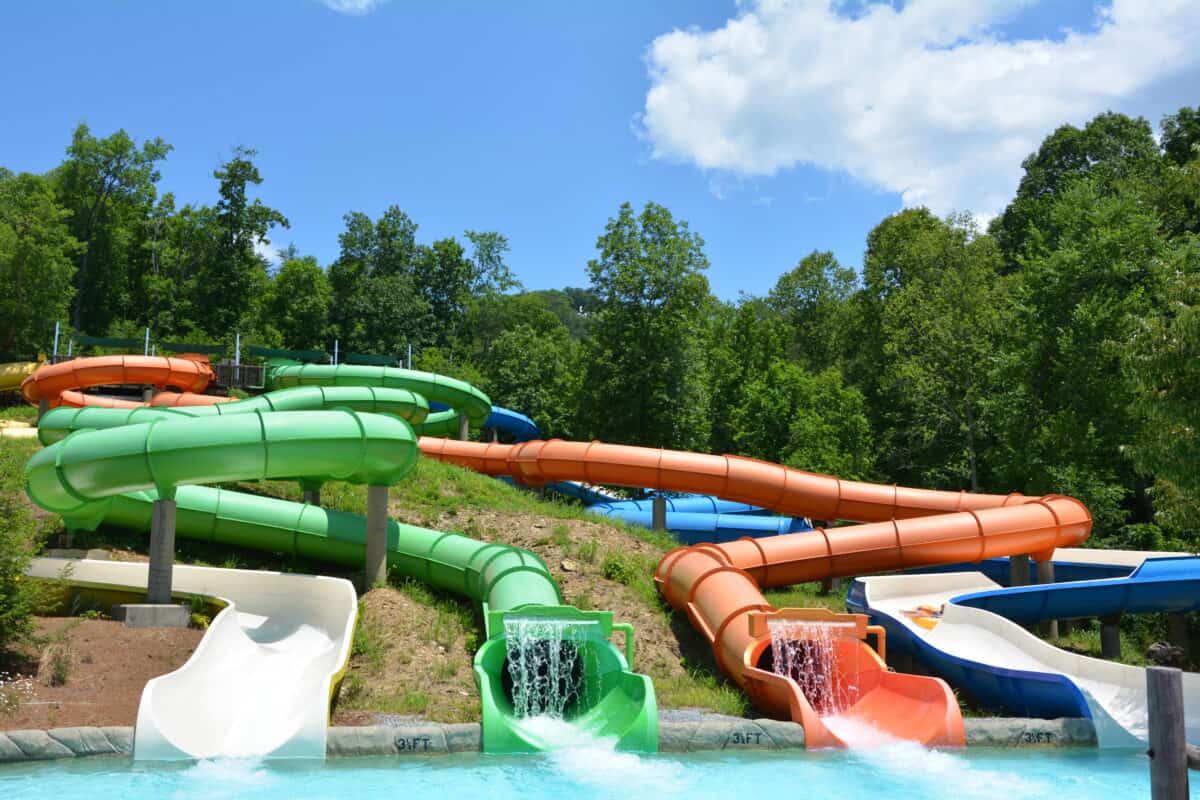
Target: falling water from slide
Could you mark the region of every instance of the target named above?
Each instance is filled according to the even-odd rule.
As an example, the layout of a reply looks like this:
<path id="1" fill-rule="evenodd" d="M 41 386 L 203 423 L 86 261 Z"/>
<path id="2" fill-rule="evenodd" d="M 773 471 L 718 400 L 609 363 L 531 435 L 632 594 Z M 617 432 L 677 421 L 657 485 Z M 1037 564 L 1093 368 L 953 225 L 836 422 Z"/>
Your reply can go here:
<path id="1" fill-rule="evenodd" d="M 596 623 L 535 617 L 509 616 L 504 623 L 507 648 L 507 668 L 512 687 L 512 703 L 515 716 L 521 719 L 540 717 L 562 720 L 572 708 L 585 698 L 585 657 L 583 626 Z"/>
<path id="2" fill-rule="evenodd" d="M 894 743 L 898 741 L 881 730 L 860 719 L 845 717 L 841 714 L 860 700 L 860 687 L 838 667 L 837 641 L 854 628 L 853 623 L 808 621 L 775 618 L 768 621 L 774 672 L 788 677 L 797 683 L 808 702 L 821 717 L 826 727 L 848 745 L 857 748 L 873 748 Z"/>

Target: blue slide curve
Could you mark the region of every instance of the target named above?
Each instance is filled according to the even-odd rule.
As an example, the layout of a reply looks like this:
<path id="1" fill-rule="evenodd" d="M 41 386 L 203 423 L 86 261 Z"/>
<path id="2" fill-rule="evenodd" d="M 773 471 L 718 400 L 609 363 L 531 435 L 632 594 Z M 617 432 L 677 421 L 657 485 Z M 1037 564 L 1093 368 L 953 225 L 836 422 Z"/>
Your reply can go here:
<path id="1" fill-rule="evenodd" d="M 1020 626 L 1046 620 L 1106 616 L 1128 613 L 1180 613 L 1200 610 L 1200 557 L 1147 558 L 1126 576 L 1003 589 L 978 571 L 915 574 L 857 578 L 851 585 L 846 604 L 850 611 L 867 614 L 887 630 L 889 651 L 916 656 L 925 666 L 987 706 L 1004 709 L 1016 715 L 1047 718 L 1086 717 L 1094 720 L 1101 746 L 1137 746 L 1146 739 L 1145 680 L 1143 669 L 1070 653 L 1051 646 Z M 1189 739 L 1200 739 L 1200 674 L 1184 673 L 1185 715 Z M 1095 561 L 1100 551 L 1088 551 L 1090 564 L 1072 560 L 1068 554 L 1056 567 L 1073 565 L 1083 572 L 1130 571 L 1130 563 L 1103 564 Z M 1117 560 L 1135 553 L 1113 553 Z"/>

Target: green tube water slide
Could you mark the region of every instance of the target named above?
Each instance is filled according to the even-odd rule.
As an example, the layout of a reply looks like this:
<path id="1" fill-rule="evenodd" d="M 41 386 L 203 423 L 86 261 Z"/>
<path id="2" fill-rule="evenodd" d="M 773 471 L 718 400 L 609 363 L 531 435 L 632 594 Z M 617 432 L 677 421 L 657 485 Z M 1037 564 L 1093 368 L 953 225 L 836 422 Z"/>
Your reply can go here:
<path id="1" fill-rule="evenodd" d="M 266 380 L 267 389 L 280 389 L 299 386 L 345 387 L 376 387 L 411 390 L 429 401 L 448 406 L 448 410 L 429 413 L 426 419 L 413 424 L 419 434 L 431 436 L 452 436 L 458 434 L 458 414 L 465 414 L 473 427 L 480 427 L 491 412 L 491 401 L 485 394 L 470 384 L 460 380 L 432 373 L 389 367 L 340 364 L 336 365 L 302 364 L 276 360 L 269 367 Z"/>
<path id="2" fill-rule="evenodd" d="M 339 480 L 376 485 L 394 484 L 412 468 L 419 454 L 413 426 L 393 413 L 424 420 L 429 408 L 422 394 L 408 388 L 342 386 L 296 386 L 248 400 L 214 406 L 133 409 L 54 409 L 43 418 L 39 434 L 47 446 L 27 464 L 27 491 L 38 506 L 61 514 L 72 528 L 93 529 L 101 523 L 133 530 L 149 530 L 154 499 L 169 497 L 177 501 L 176 534 L 186 538 L 278 552 L 354 567 L 362 565 L 367 523 L 363 516 L 196 484 L 245 480 L 292 479 L 304 482 Z M 487 639 L 474 658 L 474 671 L 481 696 L 484 751 L 495 753 L 530 752 L 553 747 L 537 730 L 525 727 L 514 711 L 506 626 L 532 620 L 554 620 L 578 650 L 582 688 L 564 715 L 575 727 L 615 740 L 622 750 L 657 750 L 657 708 L 650 678 L 632 672 L 633 634 L 631 626 L 614 624 L 611 612 L 583 612 L 565 604 L 543 561 L 529 551 L 388 521 L 388 563 L 395 572 L 465 596 L 481 604 Z M 609 640 L 614 629 L 625 634 L 624 653 Z M 305 406 L 340 410 L 295 410 Z"/>

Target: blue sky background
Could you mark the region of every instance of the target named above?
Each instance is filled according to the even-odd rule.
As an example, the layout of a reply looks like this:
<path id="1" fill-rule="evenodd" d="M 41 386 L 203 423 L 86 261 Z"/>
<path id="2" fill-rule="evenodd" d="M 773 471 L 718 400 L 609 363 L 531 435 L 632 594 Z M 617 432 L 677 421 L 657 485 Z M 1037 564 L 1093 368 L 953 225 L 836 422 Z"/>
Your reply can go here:
<path id="1" fill-rule="evenodd" d="M 845 264 L 859 266 L 866 234 L 882 217 L 903 207 L 903 194 L 859 168 L 800 159 L 762 174 L 736 167 L 704 167 L 685 150 L 662 148 L 641 121 L 652 82 L 647 53 L 655 38 L 677 29 L 695 37 L 720 29 L 746 9 L 712 0 L 638 2 L 386 3 L 363 15 L 339 13 L 314 0 L 95 3 L 50 1 L 5 5 L 0 11 L 5 70 L 0 107 L 0 164 L 14 170 L 45 171 L 60 161 L 75 123 L 86 121 L 98 136 L 122 127 L 138 139 L 158 135 L 175 147 L 164 166 L 161 190 L 174 192 L 178 202 L 215 202 L 211 171 L 237 144 L 256 148 L 264 181 L 259 196 L 288 215 L 293 228 L 275 233 L 274 245 L 293 243 L 325 264 L 335 259 L 342 214 L 356 209 L 374 216 L 396 203 L 418 222 L 422 241 L 473 229 L 501 231 L 512 243 L 511 265 L 529 289 L 586 284 L 585 266 L 605 222 L 623 201 L 663 203 L 704 237 L 711 262 L 710 282 L 721 297 L 764 292 L 806 252 L 831 248 Z M 1098 28 L 1094 3 L 1069 1 L 1000 8 L 985 24 L 992 41 L 1062 40 L 1067 27 L 1086 33 Z M 1104 105 L 1153 116 L 1200 100 L 1194 70 L 1144 84 Z M 1063 119 L 1030 125 L 1032 143 L 1080 110 L 1064 103 Z M 849 19 L 872 10 L 864 3 L 847 3 L 836 10 Z M 1010 171 L 1001 183 L 1016 189 Z"/>

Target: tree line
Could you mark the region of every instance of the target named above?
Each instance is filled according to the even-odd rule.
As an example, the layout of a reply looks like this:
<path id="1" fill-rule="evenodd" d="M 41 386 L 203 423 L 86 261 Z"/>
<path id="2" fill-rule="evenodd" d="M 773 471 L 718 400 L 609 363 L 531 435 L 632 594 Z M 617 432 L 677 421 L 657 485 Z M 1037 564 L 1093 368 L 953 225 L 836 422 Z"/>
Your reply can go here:
<path id="1" fill-rule="evenodd" d="M 723 302 L 710 292 L 703 239 L 662 205 L 621 206 L 600 232 L 585 288 L 525 292 L 507 263 L 508 242 L 501 233 L 476 231 L 421 244 L 416 222 L 395 205 L 376 219 L 357 211 L 345 214 L 338 258 L 326 266 L 288 246 L 274 269 L 258 250 L 288 219 L 251 196 L 261 178 L 249 149 L 240 148 L 214 171 L 216 204 L 176 208 L 173 196 L 157 193 L 158 167 L 171 148 L 159 139 L 137 143 L 123 131 L 99 139 L 81 124 L 61 165 L 44 176 L 0 170 L 0 275 L 9 289 L 0 300 L 0 355 L 45 349 L 50 320 L 68 318 L 76 330 L 122 337 L 148 326 L 156 335 L 186 341 L 226 341 L 234 330 L 270 346 L 323 350 L 336 338 L 344 351 L 416 354 L 416 366 L 470 380 L 500 404 L 530 414 L 548 435 L 747 455 L 845 477 L 954 489 L 1071 494 L 1086 502 L 1095 518 L 1098 542 L 1136 549 L 1200 545 L 1200 235 L 1200 108 L 1184 108 L 1162 120 L 1159 137 L 1146 120 L 1105 112 L 1081 127 L 1062 125 L 1028 156 L 1014 199 L 984 228 L 969 213 L 940 218 L 924 208 L 909 208 L 883 219 L 868 235 L 860 270 L 819 249 L 803 257 L 764 295 Z"/>

